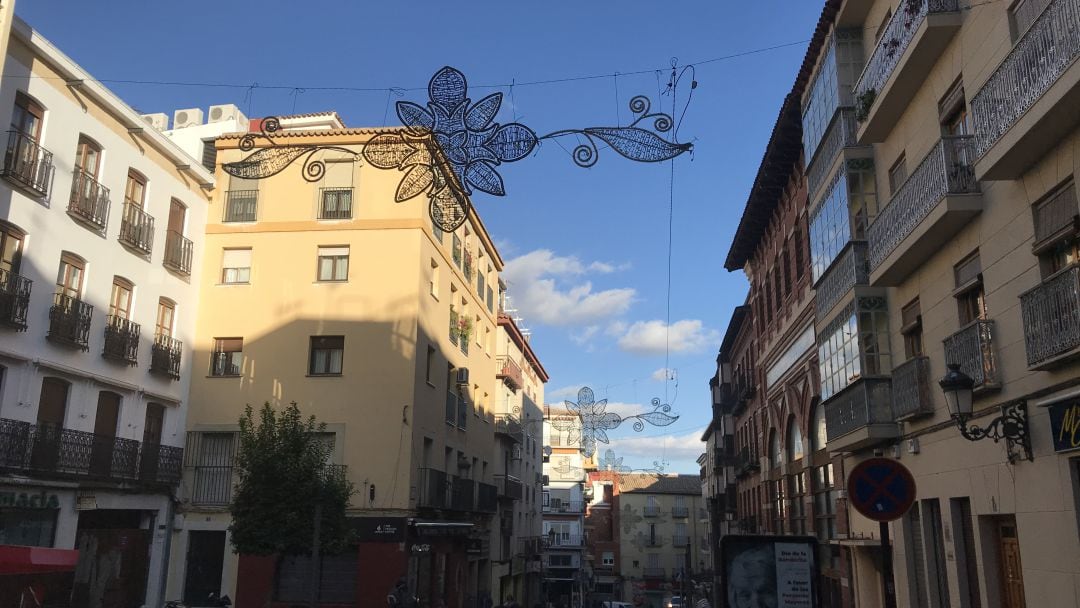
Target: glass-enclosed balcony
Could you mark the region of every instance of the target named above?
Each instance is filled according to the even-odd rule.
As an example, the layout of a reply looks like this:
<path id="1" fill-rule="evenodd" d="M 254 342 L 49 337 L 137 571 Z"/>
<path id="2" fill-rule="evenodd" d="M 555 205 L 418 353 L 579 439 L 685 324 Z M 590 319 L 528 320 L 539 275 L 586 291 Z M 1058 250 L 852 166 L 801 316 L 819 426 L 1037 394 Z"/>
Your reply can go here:
<path id="1" fill-rule="evenodd" d="M 856 117 L 861 121 L 859 142 L 865 144 L 882 142 L 902 115 L 917 92 L 923 89 L 923 82 L 961 25 L 960 4 L 958 0 L 903 0 L 880 35 L 875 48 L 854 88 Z"/>
<path id="2" fill-rule="evenodd" d="M 1080 64 L 1077 60 L 1080 55 L 1080 0 L 1052 0 L 1015 44 L 1007 56 L 971 99 L 971 113 L 977 140 L 976 149 L 979 158 L 975 165 L 978 177 L 985 180 L 1016 179 L 1038 159 L 1042 157 L 1080 121 Z"/>
<path id="3" fill-rule="evenodd" d="M 899 431 L 891 405 L 891 384 L 889 378 L 862 378 L 851 384 L 824 404 L 825 410 L 827 437 L 827 447 L 831 453 L 849 452 L 870 447 L 899 437 Z"/>
<path id="4" fill-rule="evenodd" d="M 866 285 L 869 281 L 869 267 L 867 259 L 867 243 L 863 241 L 849 241 L 847 245 L 837 259 L 826 271 L 819 282 L 815 286 L 815 302 L 816 316 L 819 321 L 824 319 L 832 309 L 852 291 L 856 285 Z"/>

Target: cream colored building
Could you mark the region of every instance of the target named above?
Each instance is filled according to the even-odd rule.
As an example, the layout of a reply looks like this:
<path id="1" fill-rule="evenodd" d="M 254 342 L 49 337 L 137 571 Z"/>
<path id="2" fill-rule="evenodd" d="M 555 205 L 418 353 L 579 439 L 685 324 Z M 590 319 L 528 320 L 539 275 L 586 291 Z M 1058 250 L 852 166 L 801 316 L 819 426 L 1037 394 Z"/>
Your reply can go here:
<path id="1" fill-rule="evenodd" d="M 811 206 L 810 238 L 818 312 L 816 327 L 828 450 L 844 456 L 844 471 L 878 451 L 907 465 L 917 481 L 917 503 L 902 520 L 891 523 L 899 606 L 1080 606 L 1080 459 L 1068 412 L 1079 412 L 1080 293 L 1076 179 L 1080 169 L 1080 0 L 963 3 L 955 0 L 850 0 L 827 3 L 822 21 L 828 36 L 818 53 L 807 56 L 810 83 L 802 100 L 803 132 Z M 964 438 L 948 411 L 938 381 L 952 362 L 975 381 L 973 426 L 982 427 L 1016 407 L 1030 434 L 1031 460 L 1021 445 Z M 882 606 L 877 560 L 878 526 L 852 511 L 844 544 L 851 548 L 853 585 L 844 605 Z"/>
<path id="2" fill-rule="evenodd" d="M 563 408 L 545 406 L 543 423 L 544 445 L 542 509 L 543 517 L 542 535 L 544 598 L 553 604 L 578 605 L 584 597 L 587 572 L 584 551 L 586 543 L 584 518 L 588 496 L 586 485 L 587 471 L 591 465 L 591 459 L 585 457 L 581 439 L 581 417 Z"/>
<path id="3" fill-rule="evenodd" d="M 306 565 L 294 560 L 279 563 L 233 555 L 228 540 L 228 506 L 232 489 L 237 421 L 245 404 L 280 406 L 293 401 L 326 425 L 334 463 L 342 466 L 357 490 L 349 509 L 361 536 L 357 552 L 323 560 L 323 598 L 379 605 L 401 575 L 428 606 L 438 597 L 454 608 L 492 591 L 489 562 L 498 500 L 496 482 L 506 463 L 495 460 L 496 412 L 499 406 L 497 293 L 502 261 L 475 211 L 453 235 L 433 228 L 425 195 L 393 203 L 402 172 L 376 169 L 357 156 L 364 144 L 383 129 L 284 130 L 273 137 L 278 143 L 336 147 L 313 158 L 326 164 L 321 180 L 306 182 L 299 162 L 267 180 L 239 180 L 224 173 L 220 164 L 241 159 L 240 133 L 217 139 L 219 188 L 210 207 L 195 359 L 181 523 L 173 541 L 170 596 L 193 598 L 212 592 L 229 593 L 236 603 L 304 600 Z M 334 572 L 356 572 L 363 563 L 363 576 L 334 576 Z"/>
<path id="4" fill-rule="evenodd" d="M 693 577 L 711 568 L 711 552 L 707 549 L 709 541 L 708 523 L 699 516 L 705 505 L 701 492 L 701 478 L 696 475 L 623 474 L 618 476 L 619 543 L 623 596 L 638 605 L 660 608 L 665 597 L 691 591 Z"/>

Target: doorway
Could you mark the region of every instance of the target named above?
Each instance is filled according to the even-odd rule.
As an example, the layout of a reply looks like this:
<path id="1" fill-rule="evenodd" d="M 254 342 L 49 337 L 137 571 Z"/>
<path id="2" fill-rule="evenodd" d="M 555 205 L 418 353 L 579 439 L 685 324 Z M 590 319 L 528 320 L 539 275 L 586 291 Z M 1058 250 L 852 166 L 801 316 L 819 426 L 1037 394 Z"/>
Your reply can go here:
<path id="1" fill-rule="evenodd" d="M 158 403 L 151 402 L 147 403 L 143 431 L 143 439 L 142 458 L 140 464 L 140 479 L 150 482 L 155 480 L 157 476 L 161 438 L 165 412 L 164 406 Z"/>
<path id="2" fill-rule="evenodd" d="M 221 584 L 226 538 L 226 531 L 190 531 L 188 541 L 183 598 L 184 602 L 193 606 L 201 605 L 212 596 L 217 597 L 221 592 Z"/>
<path id="3" fill-rule="evenodd" d="M 150 534 L 154 522 L 147 529 L 140 526 L 142 512 L 134 510 L 91 510 L 81 512 L 79 516 L 76 547 L 79 551 L 71 604 L 72 608 L 138 608 L 144 604 L 149 564 Z"/>
<path id="4" fill-rule="evenodd" d="M 1002 608 L 1026 608 L 1026 602 L 1024 588 L 1020 550 L 1015 516 L 1007 515 L 997 519 L 997 534 L 999 543 L 1002 589 Z"/>
<path id="5" fill-rule="evenodd" d="M 120 395 L 107 391 L 99 392 L 96 414 L 90 465 L 90 475 L 105 478 L 109 477 L 112 470 L 114 447 L 121 401 Z"/>
<path id="6" fill-rule="evenodd" d="M 70 384 L 58 378 L 48 377 L 43 379 L 40 394 L 37 421 L 38 430 L 34 439 L 31 457 L 32 468 L 39 470 L 55 470 L 59 463 L 61 441 Z"/>

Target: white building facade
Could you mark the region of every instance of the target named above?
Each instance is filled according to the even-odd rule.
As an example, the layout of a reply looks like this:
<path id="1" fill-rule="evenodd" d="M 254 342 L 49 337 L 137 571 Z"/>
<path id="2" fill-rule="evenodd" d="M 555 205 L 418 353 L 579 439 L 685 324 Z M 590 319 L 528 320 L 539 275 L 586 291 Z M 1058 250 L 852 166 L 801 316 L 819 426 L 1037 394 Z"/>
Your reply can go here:
<path id="1" fill-rule="evenodd" d="M 545 455 L 543 464 L 542 529 L 544 584 L 547 599 L 556 605 L 560 602 L 568 606 L 579 606 L 584 594 L 586 579 L 584 552 L 586 541 L 584 530 L 586 469 L 592 465 L 584 456 L 580 438 L 580 417 L 565 410 L 546 407 L 544 423 Z"/>
<path id="2" fill-rule="evenodd" d="M 0 543 L 80 549 L 74 589 L 76 601 L 97 606 L 107 594 L 129 605 L 161 603 L 175 493 L 182 466 L 186 406 L 201 254 L 200 243 L 213 176 L 28 25 L 16 18 L 12 22 L 0 98 L 0 119 L 10 124 L 0 182 Z"/>

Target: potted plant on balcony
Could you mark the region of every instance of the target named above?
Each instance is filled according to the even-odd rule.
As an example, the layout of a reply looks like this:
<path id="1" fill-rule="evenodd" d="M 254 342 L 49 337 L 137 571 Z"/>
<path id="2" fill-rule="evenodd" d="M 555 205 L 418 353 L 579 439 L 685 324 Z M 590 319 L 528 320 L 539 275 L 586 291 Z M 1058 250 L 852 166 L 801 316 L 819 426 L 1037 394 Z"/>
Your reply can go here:
<path id="1" fill-rule="evenodd" d="M 855 102 L 855 117 L 858 122 L 863 122 L 868 118 L 870 110 L 876 98 L 877 91 L 873 87 L 857 95 Z"/>
<path id="2" fill-rule="evenodd" d="M 471 281 L 474 277 L 473 270 L 473 257 L 471 252 L 467 251 L 464 254 L 464 259 L 463 272 L 467 280 Z"/>
<path id="3" fill-rule="evenodd" d="M 458 318 L 457 331 L 459 337 L 463 340 L 468 340 L 472 330 L 472 322 L 468 317 L 462 316 Z"/>

